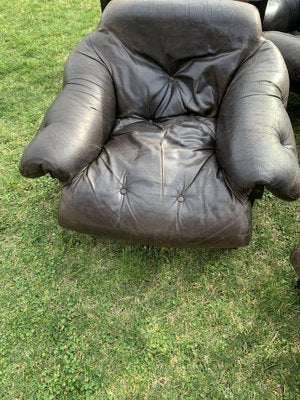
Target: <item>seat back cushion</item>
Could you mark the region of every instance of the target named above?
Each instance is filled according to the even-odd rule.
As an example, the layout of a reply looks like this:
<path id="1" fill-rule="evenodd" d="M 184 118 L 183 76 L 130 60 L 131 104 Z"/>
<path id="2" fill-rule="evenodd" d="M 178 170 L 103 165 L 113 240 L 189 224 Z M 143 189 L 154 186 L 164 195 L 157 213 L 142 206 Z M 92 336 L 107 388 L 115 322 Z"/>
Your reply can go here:
<path id="1" fill-rule="evenodd" d="M 220 102 L 229 83 L 238 66 L 255 52 L 262 42 L 261 24 L 258 12 L 253 6 L 244 3 L 220 0 L 152 0 L 114 0 L 107 5 L 98 31 L 92 35 L 91 41 L 101 59 L 105 61 L 113 77 L 118 103 L 118 117 L 141 116 L 145 118 L 153 119 L 191 113 L 208 117 L 216 116 Z"/>

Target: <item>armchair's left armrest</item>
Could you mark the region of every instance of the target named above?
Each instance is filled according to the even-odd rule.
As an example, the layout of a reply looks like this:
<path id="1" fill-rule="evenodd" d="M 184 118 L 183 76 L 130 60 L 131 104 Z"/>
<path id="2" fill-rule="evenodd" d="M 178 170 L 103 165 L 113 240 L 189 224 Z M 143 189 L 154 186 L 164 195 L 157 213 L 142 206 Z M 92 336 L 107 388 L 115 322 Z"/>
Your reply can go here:
<path id="1" fill-rule="evenodd" d="M 285 64 L 279 51 L 271 42 L 265 41 L 258 51 L 239 68 L 232 81 L 223 99 L 218 118 L 216 142 L 216 152 L 218 163 L 223 170 L 226 180 L 234 192 L 248 195 L 258 186 L 264 186 L 278 197 L 288 200 L 294 200 L 300 196 L 300 171 L 298 163 L 296 146 L 292 127 L 284 106 L 287 102 L 288 92 L 288 75 Z"/>

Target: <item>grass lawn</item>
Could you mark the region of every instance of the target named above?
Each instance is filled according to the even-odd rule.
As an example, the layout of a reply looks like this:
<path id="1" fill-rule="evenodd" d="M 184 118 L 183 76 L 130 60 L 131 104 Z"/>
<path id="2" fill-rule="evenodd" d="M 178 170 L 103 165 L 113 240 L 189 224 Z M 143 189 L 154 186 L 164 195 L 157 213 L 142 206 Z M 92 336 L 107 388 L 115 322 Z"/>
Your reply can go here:
<path id="1" fill-rule="evenodd" d="M 1 198 L 0 253 L 0 400 L 16 400 L 87 399 L 91 400 L 174 399 L 243 400 L 300 399 L 300 312 L 299 291 L 295 287 L 295 275 L 288 261 L 289 251 L 299 240 L 299 203 L 284 203 L 268 193 L 255 206 L 253 212 L 253 240 L 248 247 L 236 250 L 194 250 L 146 248 L 79 234 L 59 228 L 56 218 L 60 184 L 50 178 L 31 180 L 22 178 L 18 171 L 18 163 L 23 150 L 34 134 L 45 111 L 60 90 L 65 59 L 72 48 L 98 24 L 99 10 L 98 0 L 9 0 L 0 3 L 0 71 L 1 77 L 0 124 L 0 194 Z M 300 149 L 300 95 L 290 97 L 289 109 Z"/>

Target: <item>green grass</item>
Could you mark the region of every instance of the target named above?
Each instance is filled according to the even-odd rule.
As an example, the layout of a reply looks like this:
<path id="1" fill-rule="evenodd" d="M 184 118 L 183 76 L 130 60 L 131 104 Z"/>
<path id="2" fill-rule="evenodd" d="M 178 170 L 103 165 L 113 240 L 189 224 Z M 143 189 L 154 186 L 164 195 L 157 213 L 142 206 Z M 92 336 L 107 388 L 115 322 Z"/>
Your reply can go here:
<path id="1" fill-rule="evenodd" d="M 57 225 L 56 218 L 60 184 L 48 178 L 27 181 L 18 174 L 18 163 L 23 150 L 34 134 L 46 109 L 60 90 L 64 62 L 71 48 L 96 27 L 99 17 L 98 0 L 10 0 L 0 4 L 1 53 L 0 144 L 1 191 L 0 366 L 0 400 L 129 399 L 206 399 L 210 400 L 295 399 L 300 398 L 300 304 L 293 271 L 288 261 L 289 251 L 299 239 L 299 203 L 285 203 L 266 193 L 253 209 L 253 240 L 248 247 L 236 250 L 209 250 L 155 249 L 104 240 L 64 230 Z M 289 107 L 300 149 L 300 97 L 293 95 Z"/>

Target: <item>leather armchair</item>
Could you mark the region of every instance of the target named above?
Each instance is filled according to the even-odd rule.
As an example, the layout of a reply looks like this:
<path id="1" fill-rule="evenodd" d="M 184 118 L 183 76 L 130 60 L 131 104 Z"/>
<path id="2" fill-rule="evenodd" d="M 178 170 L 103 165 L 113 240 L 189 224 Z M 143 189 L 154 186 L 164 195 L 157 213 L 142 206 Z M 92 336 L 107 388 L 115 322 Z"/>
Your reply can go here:
<path id="1" fill-rule="evenodd" d="M 291 90 L 300 93 L 300 0 L 269 0 L 267 6 L 263 24 L 263 28 L 268 39 L 273 41 L 280 50 L 285 60 L 289 72 L 291 83 Z"/>
<path id="2" fill-rule="evenodd" d="M 26 149 L 20 164 L 20 171 L 24 176 L 34 178 L 49 173 L 61 181 L 62 193 L 59 208 L 59 221 L 62 226 L 78 231 L 160 246 L 193 247 L 236 247 L 248 244 L 251 237 L 251 197 L 257 188 L 263 186 L 282 199 L 295 201 L 300 195 L 300 175 L 293 132 L 285 107 L 288 95 L 288 75 L 282 56 L 276 47 L 263 36 L 258 12 L 250 5 L 220 0 L 195 1 L 167 0 L 152 2 L 145 0 L 114 0 L 105 11 L 99 29 L 85 38 L 72 52 L 65 67 L 64 88 L 47 113 L 36 136 Z"/>

